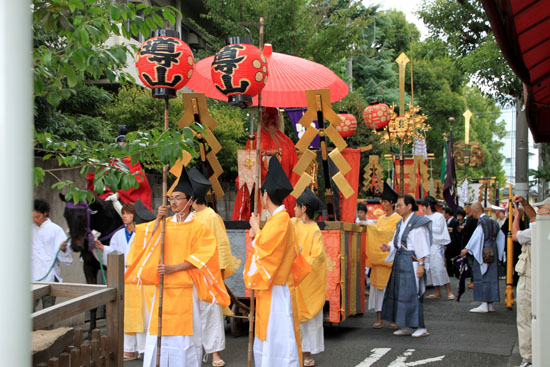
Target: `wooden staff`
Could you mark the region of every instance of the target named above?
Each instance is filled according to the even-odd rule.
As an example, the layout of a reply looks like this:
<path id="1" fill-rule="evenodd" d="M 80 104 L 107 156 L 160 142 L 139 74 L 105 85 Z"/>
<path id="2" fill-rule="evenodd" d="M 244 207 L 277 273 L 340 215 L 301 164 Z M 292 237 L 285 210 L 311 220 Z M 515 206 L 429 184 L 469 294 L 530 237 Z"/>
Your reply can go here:
<path id="1" fill-rule="evenodd" d="M 156 367 L 160 367 L 161 346 L 162 336 L 162 317 L 163 301 L 164 279 L 164 274 L 160 274 L 159 302 L 158 315 L 158 330 L 157 339 L 156 362 Z M 167 206 L 167 181 L 168 165 L 163 165 L 162 184 L 162 205 Z M 160 264 L 164 264 L 165 233 L 166 225 L 166 216 L 163 216 L 161 220 L 161 253 Z M 167 95 L 164 99 L 164 130 L 169 131 L 169 98 Z"/>
<path id="2" fill-rule="evenodd" d="M 261 91 L 258 95 L 258 121 L 257 126 L 256 149 L 256 171 L 257 175 L 254 193 L 254 215 L 260 215 L 258 202 L 261 179 L 261 133 L 262 119 L 261 96 Z M 250 293 L 249 329 L 248 356 L 247 366 L 251 367 L 252 363 L 253 351 L 254 325 L 255 317 L 255 307 L 254 290 L 251 288 Z M 261 51 L 263 50 L 264 18 L 260 17 L 259 47 Z"/>
<path id="3" fill-rule="evenodd" d="M 507 308 L 511 309 L 514 304 L 513 277 L 513 248 L 512 231 L 513 213 L 512 202 L 513 198 L 512 191 L 512 185 L 509 185 L 509 201 L 508 205 L 509 215 L 509 221 L 507 239 L 507 272 L 506 279 L 505 302 Z"/>

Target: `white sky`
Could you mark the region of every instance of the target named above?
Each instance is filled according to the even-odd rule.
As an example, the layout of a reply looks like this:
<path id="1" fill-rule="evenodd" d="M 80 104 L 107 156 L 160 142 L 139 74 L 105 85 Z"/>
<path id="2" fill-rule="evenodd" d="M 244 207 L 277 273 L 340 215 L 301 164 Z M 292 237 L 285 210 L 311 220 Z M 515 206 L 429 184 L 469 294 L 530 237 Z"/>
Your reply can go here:
<path id="1" fill-rule="evenodd" d="M 377 4 L 381 5 L 379 9 L 384 10 L 396 9 L 401 11 L 405 14 L 408 21 L 415 24 L 421 33 L 421 39 L 425 39 L 428 35 L 428 31 L 420 19 L 414 13 L 419 7 L 423 0 L 363 0 L 363 4 L 366 6 Z"/>

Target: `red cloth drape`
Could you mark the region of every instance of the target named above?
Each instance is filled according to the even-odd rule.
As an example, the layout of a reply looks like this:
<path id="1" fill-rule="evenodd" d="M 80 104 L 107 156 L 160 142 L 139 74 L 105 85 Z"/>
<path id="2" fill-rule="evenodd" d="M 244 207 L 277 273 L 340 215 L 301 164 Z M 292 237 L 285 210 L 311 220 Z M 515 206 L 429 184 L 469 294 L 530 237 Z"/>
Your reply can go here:
<path id="1" fill-rule="evenodd" d="M 355 222 L 356 207 L 357 203 L 359 185 L 361 153 L 360 149 L 350 148 L 345 148 L 341 153 L 351 167 L 351 170 L 344 176 L 355 192 L 346 200 L 341 193 L 339 193 L 340 203 L 340 220 L 346 222 Z"/>
<path id="2" fill-rule="evenodd" d="M 117 191 L 119 199 L 122 203 L 130 202 L 135 203 L 138 199 L 142 201 L 145 206 L 150 210 L 152 210 L 152 192 L 147 178 L 139 161 L 134 164 L 131 164 L 131 157 L 127 157 L 122 160 L 128 167 L 131 173 L 140 172 L 135 176 L 140 186 L 137 189 L 133 188 L 126 190 L 119 190 Z M 94 182 L 95 173 L 89 173 L 86 178 L 88 183 L 87 189 L 93 192 L 94 187 L 93 180 Z M 105 199 L 113 193 L 111 190 L 106 187 L 103 194 L 99 195 L 100 198 Z"/>
<path id="3" fill-rule="evenodd" d="M 293 186 L 297 183 L 299 177 L 292 171 L 298 160 L 295 146 L 291 139 L 279 130 L 273 131 L 273 137 L 267 129 L 263 128 L 261 136 L 261 150 L 264 151 L 282 149 L 281 165 L 290 181 Z M 232 220 L 249 220 L 251 208 L 250 193 L 244 184 L 237 192 L 233 210 Z M 295 198 L 290 194 L 283 202 L 287 211 L 292 218 L 294 216 Z M 261 182 L 263 183 L 267 170 L 262 160 L 261 165 Z M 250 149 L 250 139 L 246 145 L 245 149 Z M 253 142 L 252 149 L 256 149 L 255 139 Z M 239 182 L 237 177 L 236 183 L 238 189 Z M 259 200 L 259 205 L 261 209 L 261 200 Z"/>

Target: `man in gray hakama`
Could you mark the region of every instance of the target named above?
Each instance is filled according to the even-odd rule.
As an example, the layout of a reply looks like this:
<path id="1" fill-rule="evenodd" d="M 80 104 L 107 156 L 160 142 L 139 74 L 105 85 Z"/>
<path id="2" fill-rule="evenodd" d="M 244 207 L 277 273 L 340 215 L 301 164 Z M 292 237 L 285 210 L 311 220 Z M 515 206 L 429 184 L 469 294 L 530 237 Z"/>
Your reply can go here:
<path id="1" fill-rule="evenodd" d="M 398 198 L 396 206 L 398 213 L 403 217 L 397 225 L 392 243 L 381 246 L 381 250 L 390 252 L 385 261 L 389 262 L 393 261 L 392 272 L 385 292 L 382 310 L 382 319 L 397 324 L 400 328 L 393 335 L 411 335 L 415 337 L 421 337 L 429 335 L 424 322 L 423 307 L 423 298 L 425 290 L 426 278 L 425 270 L 429 269 L 429 257 L 432 238 L 431 231 L 431 220 L 413 213 L 417 208 L 413 197 L 408 194 Z"/>
<path id="2" fill-rule="evenodd" d="M 493 312 L 494 310 L 492 303 L 500 301 L 497 266 L 498 264 L 497 260 L 502 260 L 505 238 L 496 221 L 484 214 L 484 210 L 480 203 L 476 203 L 472 205 L 472 214 L 478 221 L 477 226 L 465 249 L 462 250 L 461 255 L 463 258 L 469 251 L 475 259 L 473 269 L 474 291 L 474 301 L 482 302 L 479 306 L 470 310 L 470 312 L 479 313 Z M 494 261 L 489 263 L 483 262 L 483 248 L 493 247 Z"/>

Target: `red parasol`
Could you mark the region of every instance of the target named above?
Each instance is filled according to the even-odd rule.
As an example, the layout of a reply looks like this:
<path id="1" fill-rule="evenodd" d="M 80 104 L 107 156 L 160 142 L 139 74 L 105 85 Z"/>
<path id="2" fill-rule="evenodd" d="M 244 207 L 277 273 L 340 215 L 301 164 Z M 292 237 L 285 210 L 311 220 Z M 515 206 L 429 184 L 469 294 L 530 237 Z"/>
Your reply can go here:
<path id="1" fill-rule="evenodd" d="M 268 61 L 269 74 L 266 85 L 262 92 L 262 105 L 268 107 L 307 107 L 305 90 L 318 89 L 330 89 L 331 102 L 335 102 L 345 97 L 349 91 L 348 85 L 332 71 L 328 68 L 315 62 L 294 56 L 281 53 L 272 52 L 272 44 L 265 44 L 263 52 Z M 196 63 L 193 75 L 186 87 L 194 91 L 203 93 L 210 98 L 227 101 L 227 97 L 217 90 L 212 82 L 211 73 L 211 66 L 214 56 L 210 56 Z M 253 105 L 257 105 L 257 95 L 253 100 Z"/>

